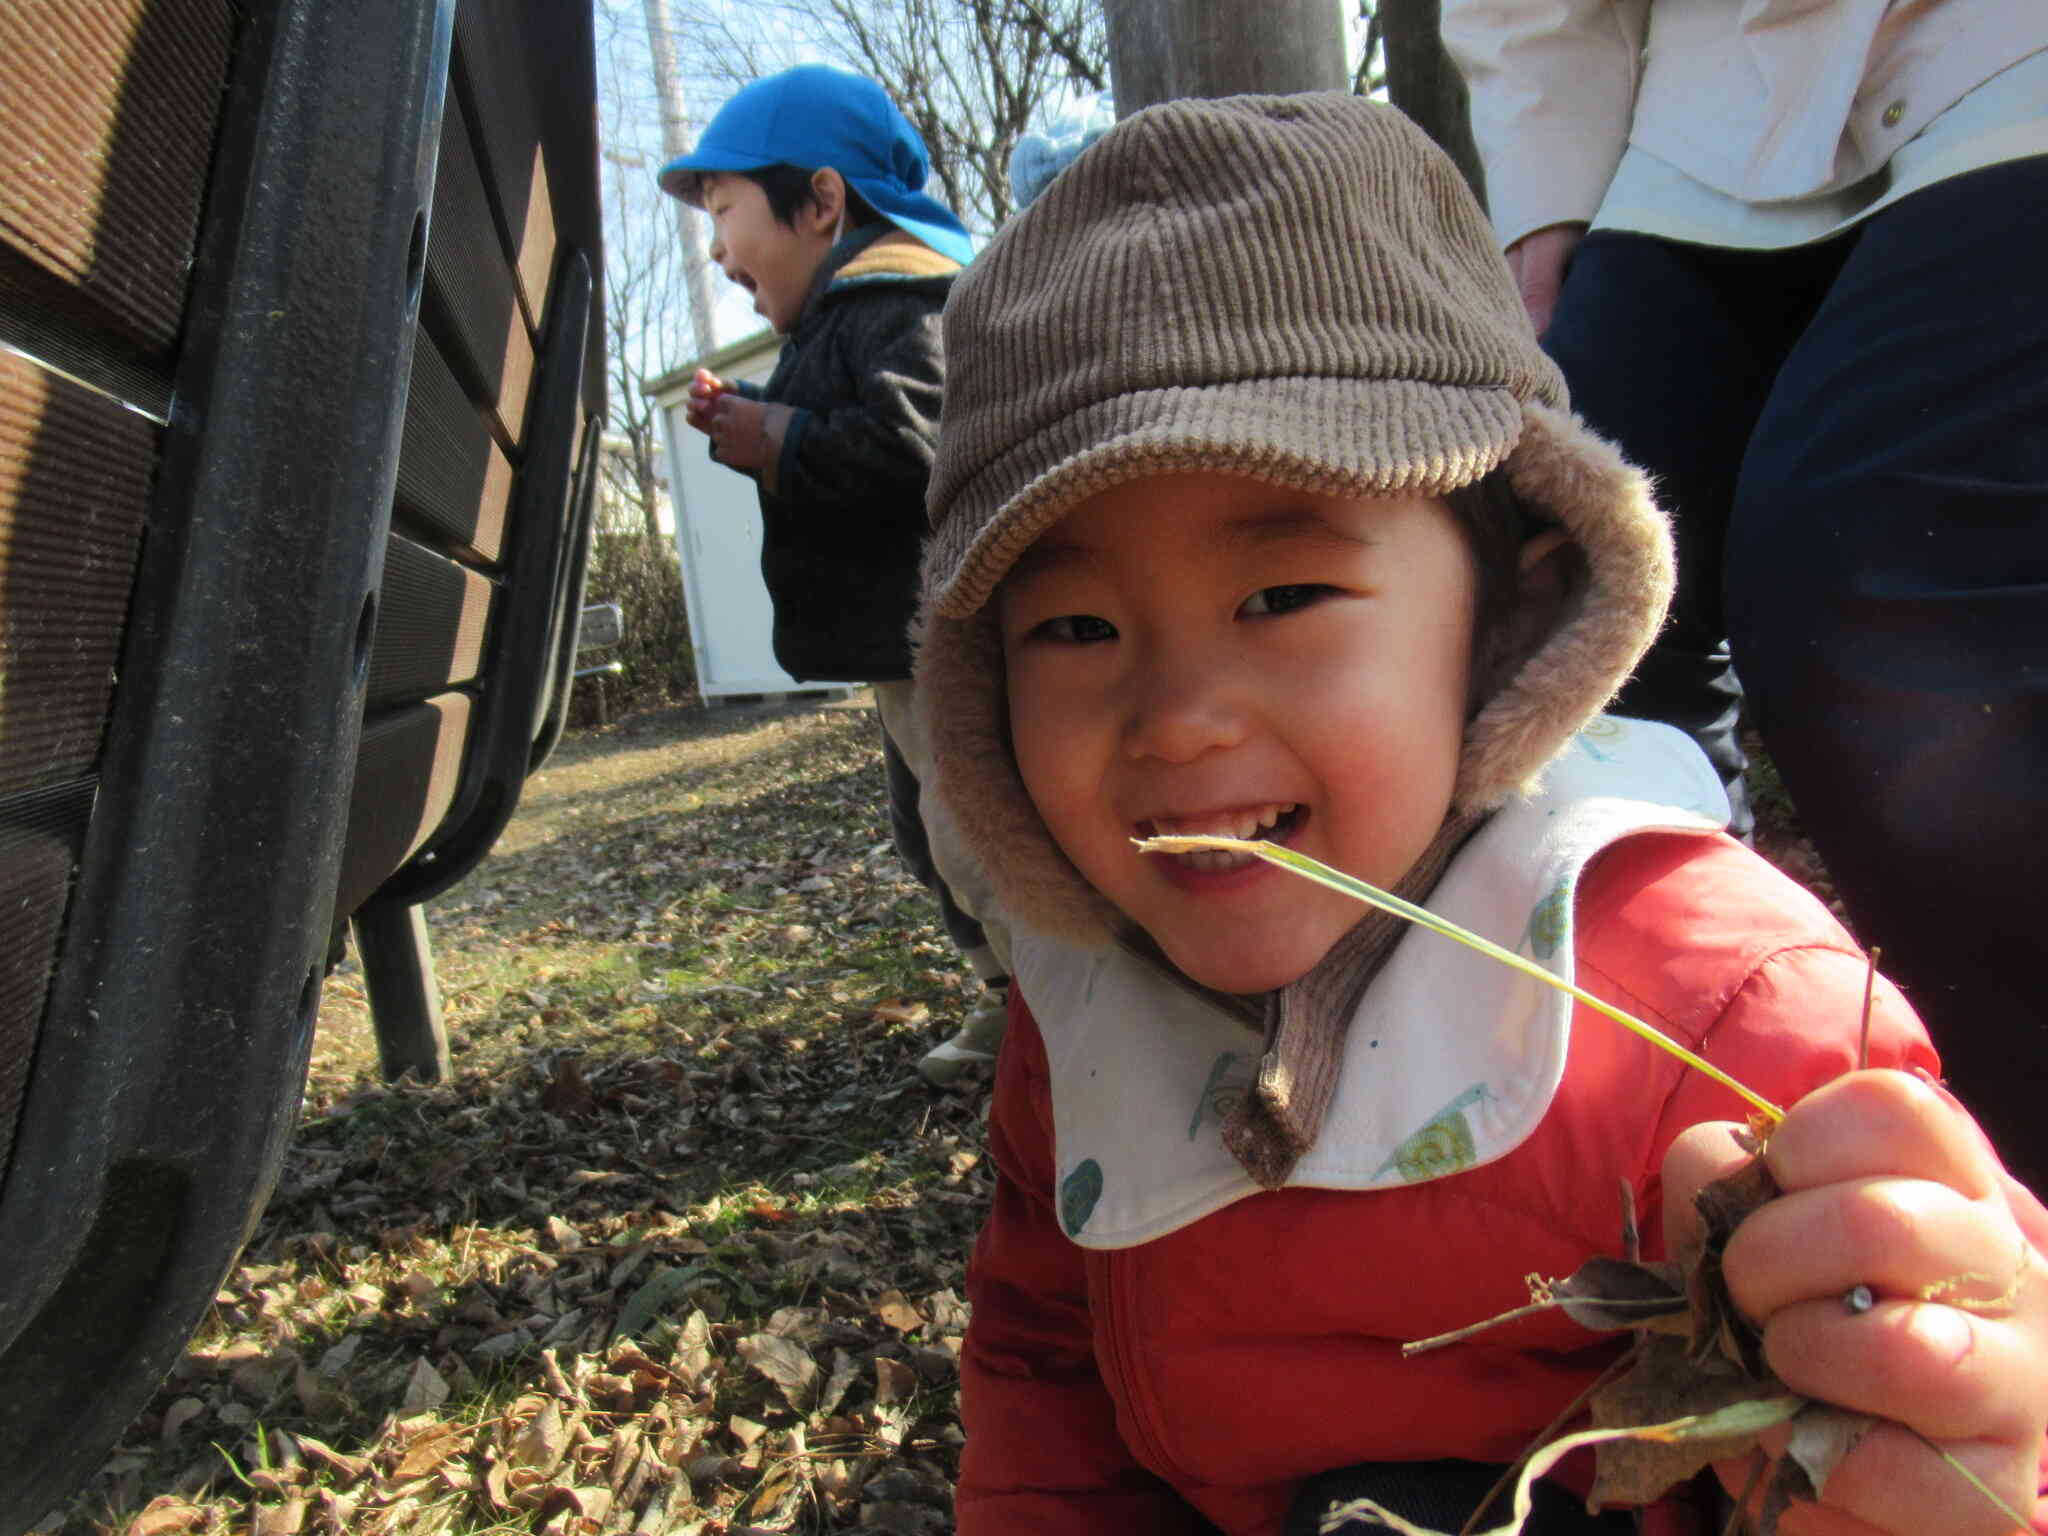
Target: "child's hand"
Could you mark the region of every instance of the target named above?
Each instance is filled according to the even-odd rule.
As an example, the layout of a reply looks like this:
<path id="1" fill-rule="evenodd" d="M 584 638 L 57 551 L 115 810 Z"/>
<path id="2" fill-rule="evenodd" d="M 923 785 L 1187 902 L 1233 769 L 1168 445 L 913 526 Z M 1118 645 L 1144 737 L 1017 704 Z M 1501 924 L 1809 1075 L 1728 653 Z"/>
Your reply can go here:
<path id="1" fill-rule="evenodd" d="M 766 467 L 777 449 L 768 428 L 770 409 L 786 412 L 787 407 L 770 407 L 736 392 L 731 383 L 699 368 L 690 381 L 686 423 L 711 437 L 713 454 L 720 463 L 738 470 L 759 470 Z"/>
<path id="2" fill-rule="evenodd" d="M 769 405 L 735 394 L 722 394 L 710 410 L 707 431 L 712 441 L 714 455 L 720 463 L 737 470 L 761 470 L 776 452 L 768 431 L 769 411 L 786 411 L 787 407 Z"/>
<path id="3" fill-rule="evenodd" d="M 1763 1324 L 1767 1363 L 1792 1391 L 1892 1421 L 1872 1428 L 1828 1480 L 1820 1504 L 1795 1505 L 1780 1526 L 1787 1536 L 1927 1536 L 2005 1536 L 2014 1526 L 1907 1427 L 1940 1444 L 2023 1516 L 2034 1517 L 2048 1409 L 2048 1212 L 2002 1170 L 1976 1125 L 1944 1089 L 1902 1072 L 1866 1071 L 1846 1075 L 1800 1101 L 1769 1140 L 1765 1159 L 1783 1193 L 1740 1224 L 1725 1250 L 1725 1275 L 1738 1308 Z M 1664 1165 L 1666 1228 L 1674 1254 L 1694 1242 L 1693 1191 L 1747 1161 L 1727 1125 L 1701 1125 L 1679 1138 Z M 1750 1479 L 1748 1462 L 1720 1467 L 1723 1483 L 1738 1497 Z M 1876 1304 L 1863 1311 L 1849 1299 L 1866 1285 Z"/>
<path id="4" fill-rule="evenodd" d="M 713 410 L 720 398 L 728 393 L 732 386 L 726 381 L 703 369 L 698 369 L 694 373 L 688 389 L 688 400 L 686 408 L 686 421 L 688 425 L 708 435 L 711 431 Z"/>

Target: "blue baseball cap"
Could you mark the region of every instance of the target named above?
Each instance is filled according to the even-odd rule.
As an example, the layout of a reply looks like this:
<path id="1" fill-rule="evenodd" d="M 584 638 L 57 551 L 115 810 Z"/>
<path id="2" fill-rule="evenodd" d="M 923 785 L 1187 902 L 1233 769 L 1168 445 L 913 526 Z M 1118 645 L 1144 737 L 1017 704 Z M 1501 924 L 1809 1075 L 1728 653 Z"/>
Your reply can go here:
<path id="1" fill-rule="evenodd" d="M 885 219 L 963 266 L 973 255 L 970 237 L 956 215 L 921 190 L 930 174 L 930 160 L 922 139 L 878 83 L 859 75 L 822 65 L 803 65 L 755 81 L 742 88 L 721 107 L 691 150 L 664 165 L 658 179 L 663 190 L 701 208 L 700 177 L 705 172 L 745 172 L 785 163 L 808 171 L 831 167 Z"/>

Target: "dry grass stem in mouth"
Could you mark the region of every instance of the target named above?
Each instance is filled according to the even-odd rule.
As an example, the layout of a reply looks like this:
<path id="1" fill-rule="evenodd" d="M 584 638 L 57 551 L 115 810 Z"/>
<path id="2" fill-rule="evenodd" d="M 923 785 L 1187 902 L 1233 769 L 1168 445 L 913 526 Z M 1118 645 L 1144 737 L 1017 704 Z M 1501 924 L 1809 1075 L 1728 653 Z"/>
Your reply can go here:
<path id="1" fill-rule="evenodd" d="M 1453 940 L 1577 999 L 1745 1099 L 1774 1127 L 1783 1117 L 1782 1109 L 1654 1027 L 1571 984 L 1532 961 L 1408 901 L 1296 851 L 1267 842 L 1208 835 L 1174 835 L 1132 840 L 1142 852 L 1171 854 L 1213 849 L 1246 853 Z"/>

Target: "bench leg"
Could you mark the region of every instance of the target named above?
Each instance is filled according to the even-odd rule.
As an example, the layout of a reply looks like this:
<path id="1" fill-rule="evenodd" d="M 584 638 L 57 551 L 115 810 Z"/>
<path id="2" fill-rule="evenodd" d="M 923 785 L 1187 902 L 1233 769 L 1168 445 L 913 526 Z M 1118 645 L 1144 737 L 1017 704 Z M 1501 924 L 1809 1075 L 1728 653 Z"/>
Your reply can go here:
<path id="1" fill-rule="evenodd" d="M 424 913 L 422 906 L 371 901 L 351 918 L 385 1079 L 393 1082 L 410 1069 L 421 1082 L 441 1082 L 450 1072 L 450 1057 Z"/>

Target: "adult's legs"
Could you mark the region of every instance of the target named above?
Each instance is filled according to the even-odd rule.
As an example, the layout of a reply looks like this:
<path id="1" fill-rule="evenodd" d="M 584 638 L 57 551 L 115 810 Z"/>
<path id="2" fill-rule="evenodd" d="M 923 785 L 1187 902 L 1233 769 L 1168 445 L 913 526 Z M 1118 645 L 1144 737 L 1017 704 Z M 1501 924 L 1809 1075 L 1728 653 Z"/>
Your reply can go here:
<path id="1" fill-rule="evenodd" d="M 1737 736 L 1741 692 L 1731 660 L 1721 593 L 1724 535 L 1742 455 L 1781 362 L 1821 299 L 1841 252 L 1747 253 L 1687 245 L 1632 233 L 1600 230 L 1579 245 L 1543 345 L 1564 373 L 1576 412 L 1656 479 L 1659 502 L 1673 517 L 1678 556 L 1678 585 L 1669 622 L 1616 703 L 1620 712 L 1676 725 L 1692 734 L 1728 786 L 1737 836 L 1747 836 L 1751 820 L 1741 777 L 1746 764 Z"/>
<path id="2" fill-rule="evenodd" d="M 1743 467 L 1728 537 L 1728 609 L 1736 654 L 1758 726 L 1865 942 L 1883 946 L 1885 965 L 1929 1023 L 1957 1091 L 1983 1119 L 2016 1174 L 2039 1187 L 2048 1176 L 2048 992 L 2037 963 L 2048 873 L 2048 266 L 2048 156 L 1988 168 L 1926 189 L 1868 222 L 1813 323 L 1782 368 Z"/>

